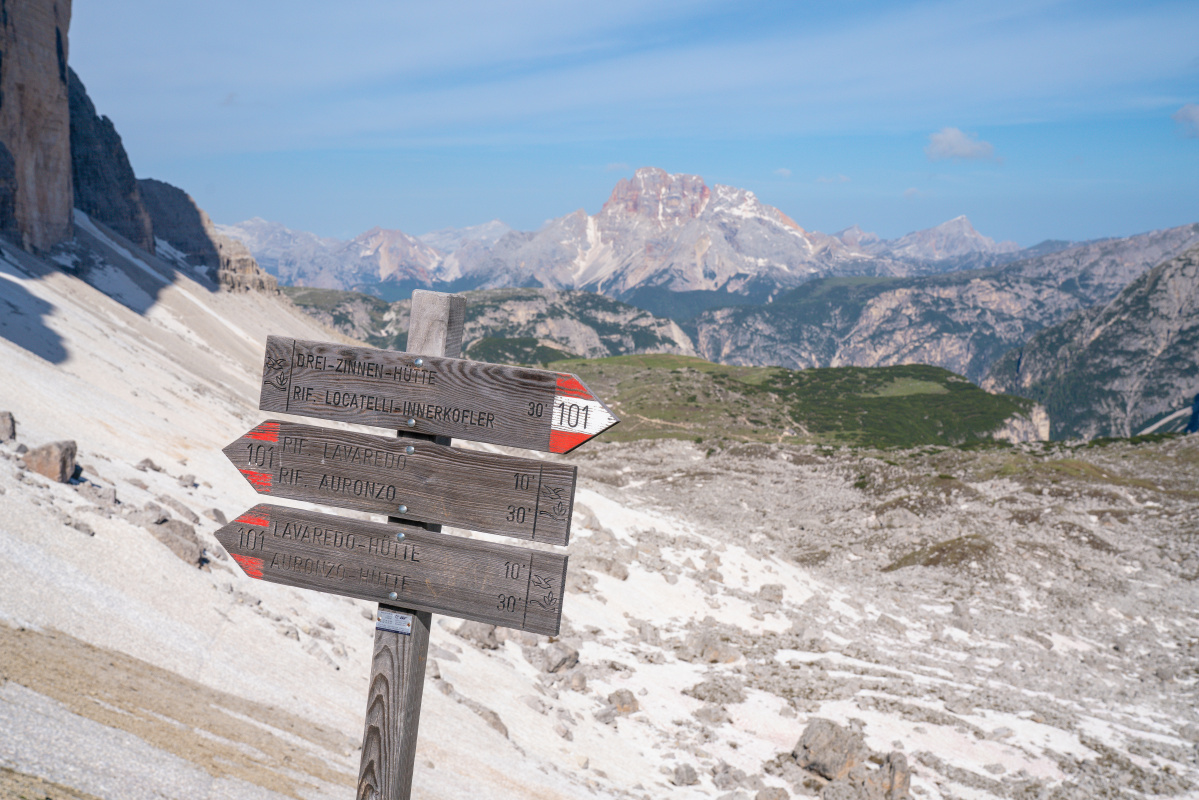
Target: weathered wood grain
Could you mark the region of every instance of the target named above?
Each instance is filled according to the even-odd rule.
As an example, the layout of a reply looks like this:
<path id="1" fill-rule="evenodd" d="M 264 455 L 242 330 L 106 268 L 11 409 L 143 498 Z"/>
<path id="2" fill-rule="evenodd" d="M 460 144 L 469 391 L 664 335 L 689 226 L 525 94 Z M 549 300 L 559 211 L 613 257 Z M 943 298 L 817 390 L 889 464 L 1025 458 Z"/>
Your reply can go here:
<path id="1" fill-rule="evenodd" d="M 397 526 L 261 503 L 218 530 L 216 536 L 248 576 L 276 583 L 449 615 L 553 636 L 559 631 L 567 559 L 565 555 L 455 536 L 404 526 L 404 540 L 396 540 Z"/>
<path id="2" fill-rule="evenodd" d="M 366 723 L 358 793 L 360 800 L 409 800 L 413 775 L 431 615 L 427 612 L 391 607 L 381 604 L 375 616 L 381 620 L 385 611 L 411 614 L 412 622 L 408 634 L 388 629 L 379 624 L 376 628 Z M 465 314 L 464 296 L 418 290 L 413 292 L 408 347 L 410 352 L 433 356 L 459 357 Z M 389 517 L 389 522 L 404 528 L 422 528 L 435 533 L 442 529 L 439 523 L 410 521 L 401 517 Z M 410 442 L 425 441 L 447 446 L 452 442 L 449 437 L 400 432 Z"/>
<path id="3" fill-rule="evenodd" d="M 357 800 L 406 800 L 410 797 L 414 768 L 414 760 L 431 621 L 431 613 L 381 606 L 379 610 L 411 614 L 412 626 L 409 635 L 376 628 L 357 796 Z"/>
<path id="4" fill-rule="evenodd" d="M 566 453 L 619 422 L 609 409 L 572 374 L 484 363 L 462 359 L 381 350 L 272 336 L 268 338 L 260 402 L 260 409 L 396 429 L 419 434 L 440 435 L 550 452 Z"/>
<path id="5" fill-rule="evenodd" d="M 222 450 L 260 494 L 330 505 L 560 545 L 568 543 L 577 471 L 572 465 L 459 449 L 407 437 L 398 439 L 268 419 Z"/>

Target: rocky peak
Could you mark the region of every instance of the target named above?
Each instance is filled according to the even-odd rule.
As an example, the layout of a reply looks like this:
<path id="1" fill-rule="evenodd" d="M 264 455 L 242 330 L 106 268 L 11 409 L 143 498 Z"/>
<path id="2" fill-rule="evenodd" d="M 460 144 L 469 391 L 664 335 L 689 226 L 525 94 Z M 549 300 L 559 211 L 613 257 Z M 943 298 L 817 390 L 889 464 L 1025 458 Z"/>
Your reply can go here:
<path id="1" fill-rule="evenodd" d="M 833 236 L 844 244 L 851 247 L 863 247 L 881 242 L 880 237 L 875 233 L 863 231 L 860 226 L 855 225 L 837 232 Z"/>
<path id="2" fill-rule="evenodd" d="M 143 179 L 137 183 L 152 222 L 154 233 L 181 254 L 189 264 L 205 268 L 210 279 L 224 289 L 235 291 L 251 290 L 277 292 L 278 286 L 276 279 L 261 268 L 248 249 L 240 242 L 220 232 L 205 212 L 182 190 L 168 183 L 151 179 Z"/>
<path id="3" fill-rule="evenodd" d="M 917 259 L 936 260 L 979 253 L 1005 253 L 1018 251 L 1020 246 L 1013 242 L 997 242 L 981 234 L 976 230 L 964 214 L 928 229 L 910 233 L 890 243 L 890 251 L 896 257 Z"/>
<path id="4" fill-rule="evenodd" d="M 617 183 L 610 197 L 601 210 L 600 216 L 633 216 L 649 220 L 661 229 L 678 227 L 699 216 L 707 205 L 711 192 L 700 176 L 685 174 L 670 174 L 661 169 L 648 167 L 638 169 L 632 179 L 623 179 Z"/>
<path id="5" fill-rule="evenodd" d="M 110 118 L 98 114 L 82 82 L 73 70 L 68 69 L 69 89 L 71 167 L 74 184 L 74 205 L 94 220 L 102 222 L 131 242 L 151 253 L 155 252 L 154 233 L 151 218 L 140 195 L 139 186 L 121 139 Z"/>
<path id="6" fill-rule="evenodd" d="M 488 247 L 494 244 L 513 229 L 497 218 L 486 223 L 462 228 L 444 228 L 421 235 L 419 239 L 426 244 L 444 253 L 451 253 L 468 243 L 477 243 Z"/>
<path id="7" fill-rule="evenodd" d="M 348 248 L 355 250 L 358 259 L 366 259 L 377 266 L 379 281 L 395 277 L 418 280 L 427 284 L 432 279 L 432 271 L 441 263 L 438 251 L 403 231 L 376 227 L 360 235 L 350 242 Z"/>

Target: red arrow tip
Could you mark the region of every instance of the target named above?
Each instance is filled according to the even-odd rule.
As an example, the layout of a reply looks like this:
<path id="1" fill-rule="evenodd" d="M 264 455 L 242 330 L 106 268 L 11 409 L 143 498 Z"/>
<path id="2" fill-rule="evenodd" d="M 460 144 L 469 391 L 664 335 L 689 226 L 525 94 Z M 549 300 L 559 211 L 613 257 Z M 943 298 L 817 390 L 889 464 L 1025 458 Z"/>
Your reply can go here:
<path id="1" fill-rule="evenodd" d="M 275 421 L 267 421 L 260 424 L 246 434 L 246 438 L 276 443 L 278 442 L 279 428 L 279 422 Z"/>
<path id="2" fill-rule="evenodd" d="M 264 564 L 263 559 L 234 553 L 231 553 L 232 558 L 239 564 L 248 577 L 256 579 L 263 579 L 263 568 Z"/>
<path id="3" fill-rule="evenodd" d="M 240 471 L 257 491 L 261 493 L 271 493 L 273 476 L 269 473 L 255 471 L 247 469 L 240 469 Z"/>

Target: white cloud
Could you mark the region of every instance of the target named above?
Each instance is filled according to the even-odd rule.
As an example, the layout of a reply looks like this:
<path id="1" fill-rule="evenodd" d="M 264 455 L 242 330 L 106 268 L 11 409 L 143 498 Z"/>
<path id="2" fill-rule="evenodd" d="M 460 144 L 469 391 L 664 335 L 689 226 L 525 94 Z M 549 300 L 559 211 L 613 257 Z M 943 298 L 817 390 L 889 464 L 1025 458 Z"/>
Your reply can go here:
<path id="1" fill-rule="evenodd" d="M 605 170 L 609 172 L 626 172 L 630 170 L 629 164 L 624 162 L 613 162 L 606 165 Z"/>
<path id="2" fill-rule="evenodd" d="M 819 183 L 824 183 L 828 184 L 835 183 L 847 183 L 851 181 L 849 177 L 842 174 L 831 177 L 822 176 L 815 179 Z"/>
<path id="3" fill-rule="evenodd" d="M 907 189 L 903 192 L 903 197 L 906 199 L 911 199 L 920 196 L 921 192 L 917 188 L 912 187 Z"/>
<path id="4" fill-rule="evenodd" d="M 975 134 L 968 134 L 955 127 L 947 127 L 930 135 L 928 144 L 925 149 L 926 156 L 932 161 L 951 159 L 978 160 L 994 158 L 994 148 L 991 143 L 979 140 Z"/>
<path id="5" fill-rule="evenodd" d="M 784 178 L 789 178 L 792 176 L 792 172 L 789 168 L 781 167 L 774 171 L 774 174 L 778 175 Z"/>
<path id="6" fill-rule="evenodd" d="M 1184 135 L 1190 138 L 1199 138 L 1199 104 L 1190 103 L 1181 107 L 1172 117 L 1182 127 Z"/>

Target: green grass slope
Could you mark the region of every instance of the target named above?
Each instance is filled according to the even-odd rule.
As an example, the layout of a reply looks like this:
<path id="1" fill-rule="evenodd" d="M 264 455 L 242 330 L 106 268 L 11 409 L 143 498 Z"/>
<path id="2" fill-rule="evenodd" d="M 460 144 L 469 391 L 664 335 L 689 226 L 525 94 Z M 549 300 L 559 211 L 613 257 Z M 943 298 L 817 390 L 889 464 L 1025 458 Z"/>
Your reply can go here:
<path id="1" fill-rule="evenodd" d="M 1033 403 L 1018 397 L 989 394 L 961 377 L 940 368 L 916 365 L 869 368 L 826 368 L 795 371 L 781 368 L 724 366 L 695 358 L 667 355 L 637 355 L 602 359 L 558 361 L 551 368 L 575 373 L 616 412 L 623 422 L 604 436 L 615 441 L 663 437 L 716 440 L 808 442 L 882 448 L 965 444 L 992 440 L 989 435 L 1013 415 L 1028 413 Z"/>

